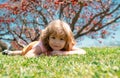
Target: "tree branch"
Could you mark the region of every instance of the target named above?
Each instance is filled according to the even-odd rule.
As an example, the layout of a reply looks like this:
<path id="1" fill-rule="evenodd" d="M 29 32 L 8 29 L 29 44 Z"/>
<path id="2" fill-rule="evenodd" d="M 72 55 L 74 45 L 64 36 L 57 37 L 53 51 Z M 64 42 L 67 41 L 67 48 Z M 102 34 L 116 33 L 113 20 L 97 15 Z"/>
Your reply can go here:
<path id="1" fill-rule="evenodd" d="M 76 23 L 79 17 L 80 12 L 82 11 L 83 5 L 81 3 L 79 11 L 77 12 L 75 16 L 74 16 L 70 25 L 71 27 L 72 32 L 73 31 Z"/>
<path id="2" fill-rule="evenodd" d="M 97 31 L 111 24 L 120 18 L 119 16 L 112 21 L 108 23 L 107 23 L 100 28 L 96 29 L 95 28 L 104 18 L 105 16 L 110 15 L 112 14 L 120 8 L 120 3 L 116 8 L 111 11 L 112 12 L 107 13 L 109 10 L 109 8 L 106 9 L 106 11 L 101 12 L 97 14 L 94 16 L 93 15 L 93 19 L 92 17 L 87 24 L 83 26 L 84 27 L 80 29 L 74 37 L 76 38 L 80 36 L 82 36 L 92 31 Z M 95 24 L 94 25 L 92 28 L 85 32 L 81 33 L 88 25 L 90 25 L 93 20 L 97 17 L 99 16 L 103 17 Z"/>

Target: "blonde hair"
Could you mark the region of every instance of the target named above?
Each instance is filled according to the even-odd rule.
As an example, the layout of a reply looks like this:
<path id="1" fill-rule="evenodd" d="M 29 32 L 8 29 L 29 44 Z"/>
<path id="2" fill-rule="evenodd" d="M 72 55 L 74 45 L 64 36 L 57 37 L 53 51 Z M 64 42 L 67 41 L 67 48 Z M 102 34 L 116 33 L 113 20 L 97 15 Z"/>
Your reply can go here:
<path id="1" fill-rule="evenodd" d="M 45 47 L 45 49 L 46 47 L 48 51 L 52 51 L 51 47 L 49 45 L 49 36 L 55 34 L 53 35 L 58 35 L 64 37 L 66 41 L 65 47 L 61 50 L 70 51 L 71 50 L 75 43 L 75 38 L 74 40 L 73 34 L 71 30 L 69 25 L 65 22 L 60 20 L 53 20 L 53 21 L 48 24 L 48 25 L 43 31 L 40 37 L 40 39 Z"/>

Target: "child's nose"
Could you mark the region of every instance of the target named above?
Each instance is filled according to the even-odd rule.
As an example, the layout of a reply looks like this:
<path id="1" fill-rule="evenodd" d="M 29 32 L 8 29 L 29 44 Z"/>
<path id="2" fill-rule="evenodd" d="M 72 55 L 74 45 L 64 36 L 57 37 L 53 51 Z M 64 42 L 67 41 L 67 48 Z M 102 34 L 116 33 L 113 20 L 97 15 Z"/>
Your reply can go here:
<path id="1" fill-rule="evenodd" d="M 60 40 L 56 39 L 55 42 L 56 43 L 60 43 Z"/>

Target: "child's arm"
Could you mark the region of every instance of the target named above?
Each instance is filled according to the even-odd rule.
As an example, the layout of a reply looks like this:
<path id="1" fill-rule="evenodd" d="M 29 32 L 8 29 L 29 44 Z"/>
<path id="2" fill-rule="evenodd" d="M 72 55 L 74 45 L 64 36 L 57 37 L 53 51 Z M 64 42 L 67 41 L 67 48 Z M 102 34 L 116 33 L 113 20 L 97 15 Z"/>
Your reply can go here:
<path id="1" fill-rule="evenodd" d="M 86 54 L 86 51 L 82 49 L 78 48 L 74 48 L 70 51 L 54 51 L 50 54 L 55 55 L 69 55 L 76 54 L 81 55 L 82 54 Z"/>

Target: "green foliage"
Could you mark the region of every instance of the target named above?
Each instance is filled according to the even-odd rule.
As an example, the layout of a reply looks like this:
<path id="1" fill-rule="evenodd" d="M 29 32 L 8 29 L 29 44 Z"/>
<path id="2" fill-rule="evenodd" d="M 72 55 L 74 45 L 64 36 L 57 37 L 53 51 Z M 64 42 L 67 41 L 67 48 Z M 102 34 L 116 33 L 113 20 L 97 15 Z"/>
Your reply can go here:
<path id="1" fill-rule="evenodd" d="M 0 78 L 119 78 L 120 76 L 120 47 L 116 47 L 112 48 L 113 47 L 109 48 L 86 48 L 84 49 L 88 52 L 87 53 L 86 55 L 79 55 L 61 56 L 42 56 L 38 58 L 25 58 L 21 56 L 7 56 L 0 54 Z"/>

